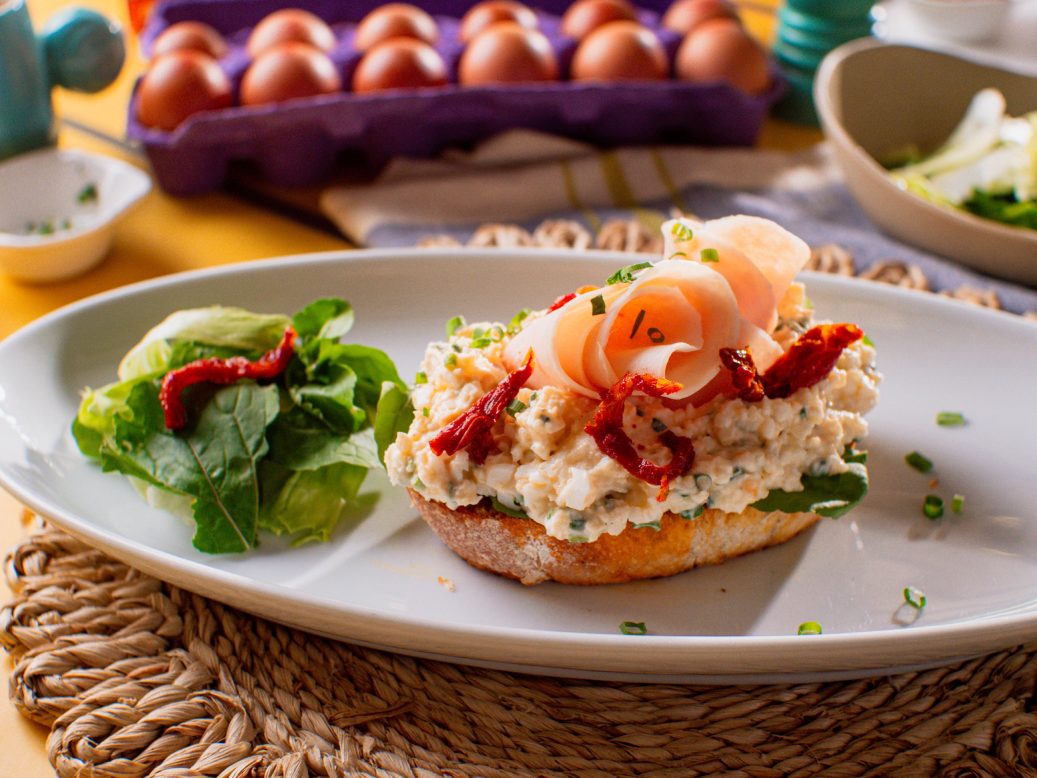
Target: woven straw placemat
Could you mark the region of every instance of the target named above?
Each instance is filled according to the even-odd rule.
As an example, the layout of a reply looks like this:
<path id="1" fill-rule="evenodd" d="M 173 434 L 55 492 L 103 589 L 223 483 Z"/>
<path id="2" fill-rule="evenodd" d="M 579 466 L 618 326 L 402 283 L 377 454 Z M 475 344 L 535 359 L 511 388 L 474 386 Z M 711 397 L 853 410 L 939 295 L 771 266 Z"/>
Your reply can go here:
<path id="1" fill-rule="evenodd" d="M 612 776 L 769 778 L 783 776 L 1037 776 L 1037 643 L 928 671 L 853 681 L 752 686 L 693 686 L 586 681 L 528 676 L 416 659 L 328 640 L 266 621 L 160 582 L 44 525 L 7 555 L 5 572 L 16 598 L 0 611 L 0 641 L 17 662 L 8 692 L 23 715 L 51 728 L 47 754 L 59 775 L 98 778 L 220 776 L 227 778 L 334 776 L 497 778 L 506 776 L 604 778 Z M 926 280 L 917 269 L 892 260 L 873 272 L 874 280 L 925 289 Z M 813 268 L 852 275 L 852 258 L 836 246 L 815 250 Z M 614 228 L 615 248 L 645 248 L 635 223 Z M 516 237 L 513 228 L 483 230 L 479 239 L 493 246 Z M 972 303 L 996 306 L 996 298 L 967 288 L 954 294 Z M 569 224 L 543 231 L 548 238 L 574 234 Z"/>

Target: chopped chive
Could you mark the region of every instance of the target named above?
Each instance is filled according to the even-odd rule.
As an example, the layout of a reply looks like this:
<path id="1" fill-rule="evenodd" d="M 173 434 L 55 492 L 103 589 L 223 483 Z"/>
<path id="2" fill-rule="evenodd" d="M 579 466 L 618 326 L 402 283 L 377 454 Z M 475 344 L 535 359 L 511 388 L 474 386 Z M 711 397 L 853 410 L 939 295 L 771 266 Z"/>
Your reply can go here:
<path id="1" fill-rule="evenodd" d="M 679 515 L 686 520 L 691 520 L 700 517 L 706 509 L 705 504 L 701 504 L 693 510 L 689 509 L 681 512 Z"/>
<path id="2" fill-rule="evenodd" d="M 585 529 L 586 521 L 584 517 L 577 516 L 570 518 L 569 525 L 570 530 L 576 532 L 581 531 Z"/>
<path id="3" fill-rule="evenodd" d="M 691 228 L 679 221 L 676 221 L 671 228 L 671 234 L 677 241 L 690 241 L 693 237 L 693 232 Z"/>
<path id="4" fill-rule="evenodd" d="M 532 310 L 528 308 L 523 308 L 514 315 L 507 328 L 507 332 L 513 334 L 519 330 L 523 321 L 528 317 Z"/>
<path id="5" fill-rule="evenodd" d="M 874 343 L 866 333 L 862 338 L 862 342 L 863 344 L 873 348 L 876 347 Z"/>
<path id="6" fill-rule="evenodd" d="M 445 326 L 447 338 L 452 337 L 459 328 L 465 326 L 466 322 L 465 318 L 460 315 L 456 315 L 447 321 Z"/>
<path id="7" fill-rule="evenodd" d="M 524 518 L 528 519 L 529 517 L 526 513 L 511 505 L 505 504 L 496 497 L 492 497 L 491 502 L 494 509 L 509 516 L 517 518 Z"/>
<path id="8" fill-rule="evenodd" d="M 490 339 L 494 342 L 499 342 L 503 340 L 505 333 L 504 329 L 500 325 L 496 325 L 490 329 Z"/>
<path id="9" fill-rule="evenodd" d="M 653 418 L 651 421 L 651 426 L 653 431 L 657 433 L 661 433 L 667 429 L 667 425 L 658 418 Z"/>
<path id="10" fill-rule="evenodd" d="M 951 503 L 951 511 L 956 514 L 961 514 L 964 507 L 965 499 L 963 495 L 959 494 L 955 494 L 952 498 Z"/>
<path id="11" fill-rule="evenodd" d="M 934 520 L 943 516 L 944 512 L 944 503 L 943 499 L 936 495 L 930 494 L 925 497 L 922 508 L 924 515 L 929 519 Z"/>
<path id="12" fill-rule="evenodd" d="M 677 251 L 669 255 L 668 259 L 674 259 L 679 257 L 687 259 L 687 255 L 685 252 Z"/>
<path id="13" fill-rule="evenodd" d="M 411 484 L 415 489 L 420 491 L 424 489 L 425 485 L 418 475 L 413 477 Z"/>
<path id="14" fill-rule="evenodd" d="M 701 250 L 700 255 L 702 261 L 708 263 L 720 262 L 718 251 L 714 248 L 705 248 Z"/>
<path id="15" fill-rule="evenodd" d="M 925 607 L 927 599 L 925 594 L 918 588 L 912 586 L 908 586 L 903 589 L 903 595 L 905 603 L 920 611 Z"/>
<path id="16" fill-rule="evenodd" d="M 606 308 L 602 294 L 598 294 L 590 299 L 592 310 L 592 315 L 595 316 L 605 314 Z"/>
<path id="17" fill-rule="evenodd" d="M 647 628 L 644 622 L 623 621 L 619 626 L 620 632 L 625 635 L 643 635 L 647 634 Z"/>
<path id="18" fill-rule="evenodd" d="M 444 361 L 445 366 L 449 368 L 454 368 L 457 364 L 457 355 L 454 353 L 449 353 Z"/>
<path id="19" fill-rule="evenodd" d="M 798 635 L 818 635 L 822 634 L 822 627 L 817 621 L 808 621 L 799 625 L 797 632 Z"/>
<path id="20" fill-rule="evenodd" d="M 659 521 L 652 521 L 648 522 L 638 523 L 633 523 L 633 527 L 636 529 L 643 529 L 648 528 L 652 529 L 656 531 L 661 531 L 661 526 Z"/>
<path id="21" fill-rule="evenodd" d="M 568 542 L 575 543 L 585 543 L 589 542 L 589 538 L 585 536 L 575 535 L 570 535 L 568 538 Z"/>
<path id="22" fill-rule="evenodd" d="M 944 411 L 938 413 L 936 417 L 936 421 L 938 425 L 947 427 L 954 426 L 962 426 L 966 424 L 966 420 L 963 414 L 959 412 Z"/>
<path id="23" fill-rule="evenodd" d="M 665 334 L 659 329 L 654 327 L 648 328 L 647 334 L 650 340 L 654 343 L 661 343 L 665 342 L 666 338 Z"/>
<path id="24" fill-rule="evenodd" d="M 471 347 L 477 349 L 482 349 L 490 345 L 492 341 L 487 337 L 479 337 L 481 338 L 476 338 L 471 341 Z"/>
<path id="25" fill-rule="evenodd" d="M 651 266 L 651 262 L 645 261 L 625 266 L 618 270 L 606 279 L 606 285 L 612 285 L 618 283 L 631 283 L 634 279 L 634 274 L 638 271 Z"/>
<path id="26" fill-rule="evenodd" d="M 641 309 L 637 315 L 632 329 L 629 338 L 632 339 L 634 338 L 646 314 L 646 309 Z"/>
<path id="27" fill-rule="evenodd" d="M 415 385 L 427 384 L 428 380 L 427 374 L 422 371 L 418 371 L 415 376 Z"/>
<path id="28" fill-rule="evenodd" d="M 519 413 L 527 408 L 526 404 L 516 398 L 508 403 L 505 409 L 510 416 L 514 417 Z"/>
<path id="29" fill-rule="evenodd" d="M 905 456 L 905 462 L 914 469 L 919 472 L 926 473 L 930 472 L 933 468 L 933 462 L 917 451 L 913 451 Z"/>
<path id="30" fill-rule="evenodd" d="M 430 416 L 430 411 L 429 407 L 423 407 L 422 409 L 422 413 L 423 417 L 427 417 L 426 418 Z"/>
<path id="31" fill-rule="evenodd" d="M 80 204 L 84 204 L 97 201 L 98 197 L 98 191 L 95 183 L 92 182 L 87 184 L 81 189 L 77 195 L 77 202 Z"/>

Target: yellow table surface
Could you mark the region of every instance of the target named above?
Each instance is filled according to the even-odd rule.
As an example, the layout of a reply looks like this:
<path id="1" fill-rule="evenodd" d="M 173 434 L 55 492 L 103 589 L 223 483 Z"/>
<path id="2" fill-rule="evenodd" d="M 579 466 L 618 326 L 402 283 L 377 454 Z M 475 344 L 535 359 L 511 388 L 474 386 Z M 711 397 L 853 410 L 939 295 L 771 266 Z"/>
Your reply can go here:
<path id="1" fill-rule="evenodd" d="M 119 286 L 175 272 L 289 254 L 349 248 L 345 240 L 302 225 L 221 192 L 187 199 L 174 198 L 156 189 L 119 226 L 111 253 L 98 268 L 77 279 L 49 285 L 24 285 L 0 275 L 0 340 L 33 320 L 63 305 Z M 79 95 L 56 90 L 53 98 L 58 116 L 121 138 L 128 96 L 143 63 L 134 43 L 129 41 L 127 65 L 114 85 L 96 95 Z M 54 774 L 46 755 L 46 729 L 25 720 L 6 697 L 0 703 L 0 776 L 45 776 Z M 803 148 L 820 140 L 818 131 L 771 120 L 765 125 L 759 144 L 765 148 Z M 0 548 L 9 549 L 24 535 L 23 508 L 9 495 L 0 489 Z M 141 165 L 146 163 L 85 131 L 63 124 L 58 144 L 122 157 Z M 773 28 L 773 15 L 766 10 L 777 6 L 777 0 L 746 3 L 742 14 L 751 30 L 761 38 L 767 40 Z M 114 0 L 77 0 L 77 5 L 93 8 L 128 27 L 125 3 Z M 37 30 L 65 2 L 61 0 L 29 0 L 29 7 Z M 14 669 L 9 657 L 0 662 L 0 674 L 6 683 Z M 11 597 L 5 582 L 0 581 L 0 599 L 6 602 Z"/>

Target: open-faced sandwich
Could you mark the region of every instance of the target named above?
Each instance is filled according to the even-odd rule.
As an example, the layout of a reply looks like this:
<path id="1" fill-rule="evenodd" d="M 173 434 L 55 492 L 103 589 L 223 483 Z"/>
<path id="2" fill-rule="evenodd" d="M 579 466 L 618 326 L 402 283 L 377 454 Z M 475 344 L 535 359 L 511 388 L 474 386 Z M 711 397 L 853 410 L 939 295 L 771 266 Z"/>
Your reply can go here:
<path id="1" fill-rule="evenodd" d="M 868 477 L 857 445 L 866 434 L 865 414 L 877 401 L 875 353 L 860 329 L 849 323 L 816 323 L 802 285 L 793 280 L 810 256 L 807 245 L 774 223 L 754 217 L 734 216 L 703 223 L 675 220 L 665 224 L 666 258 L 623 267 L 601 284 L 562 295 L 547 310 L 519 313 L 510 324 L 449 322 L 447 341 L 429 344 L 411 396 L 415 412 L 408 432 L 399 434 L 384 456 L 391 480 L 406 487 L 423 518 L 450 548 L 474 566 L 531 584 L 547 580 L 579 584 L 613 583 L 669 575 L 786 541 L 824 516 L 839 517 L 864 497 Z"/>

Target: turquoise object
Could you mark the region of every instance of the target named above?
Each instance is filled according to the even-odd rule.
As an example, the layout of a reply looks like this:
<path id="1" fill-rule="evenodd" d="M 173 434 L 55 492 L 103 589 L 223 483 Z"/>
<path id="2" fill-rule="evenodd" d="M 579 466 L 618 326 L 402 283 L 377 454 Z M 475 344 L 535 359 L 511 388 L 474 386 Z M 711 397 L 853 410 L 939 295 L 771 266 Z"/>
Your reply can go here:
<path id="1" fill-rule="evenodd" d="M 782 100 L 774 106 L 774 115 L 800 124 L 818 126 L 818 118 L 813 102 L 813 82 L 816 69 L 829 51 L 842 44 L 871 34 L 873 0 L 786 0 L 778 15 L 777 37 L 773 47 L 775 58 L 785 77 L 789 88 Z"/>
<path id="2" fill-rule="evenodd" d="M 125 46 L 120 27 L 100 14 L 84 8 L 63 8 L 47 22 L 41 35 L 35 34 L 25 0 L 0 1 L 0 159 L 52 144 L 57 140 L 50 92 L 54 86 L 90 93 L 99 91 L 113 82 L 125 62 Z"/>

